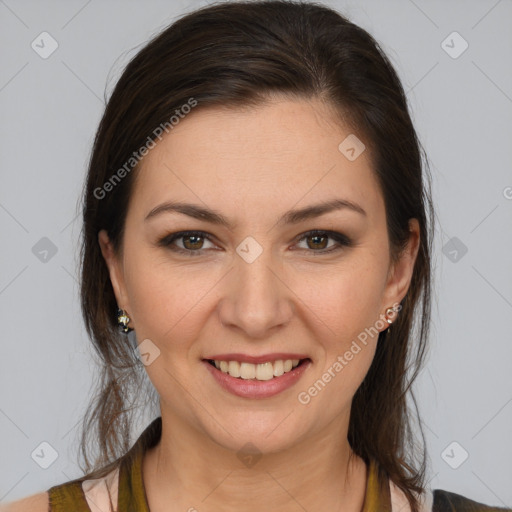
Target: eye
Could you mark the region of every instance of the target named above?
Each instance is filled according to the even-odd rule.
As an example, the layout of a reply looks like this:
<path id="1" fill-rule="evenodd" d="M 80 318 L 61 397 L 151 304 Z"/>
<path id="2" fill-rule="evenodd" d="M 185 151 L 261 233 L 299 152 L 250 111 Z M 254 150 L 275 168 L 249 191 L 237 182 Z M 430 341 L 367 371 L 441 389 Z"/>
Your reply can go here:
<path id="1" fill-rule="evenodd" d="M 198 255 L 202 253 L 204 242 L 206 240 L 211 243 L 211 239 L 206 233 L 199 231 L 188 231 L 173 233 L 164 237 L 157 242 L 159 246 L 167 247 L 172 251 L 192 256 Z M 177 240 L 182 240 L 182 247 L 174 245 Z"/>
<path id="2" fill-rule="evenodd" d="M 352 241 L 347 236 L 337 232 L 316 230 L 313 230 L 302 235 L 298 242 L 305 240 L 307 245 L 306 249 L 313 249 L 309 252 L 314 252 L 322 254 L 332 252 L 352 245 Z M 329 239 L 333 240 L 336 242 L 330 246 L 328 244 Z"/>

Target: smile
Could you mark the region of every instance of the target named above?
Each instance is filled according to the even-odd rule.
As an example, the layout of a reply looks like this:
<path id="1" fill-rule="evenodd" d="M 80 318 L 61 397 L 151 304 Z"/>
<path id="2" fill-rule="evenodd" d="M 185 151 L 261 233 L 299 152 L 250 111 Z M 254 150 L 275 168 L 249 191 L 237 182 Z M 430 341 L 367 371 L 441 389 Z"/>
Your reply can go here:
<path id="1" fill-rule="evenodd" d="M 268 398 L 276 395 L 291 387 L 297 382 L 312 363 L 308 357 L 301 359 L 279 359 L 258 363 L 242 362 L 231 359 L 204 359 L 203 363 L 214 379 L 223 389 L 237 396 L 245 398 Z"/>
<path id="2" fill-rule="evenodd" d="M 210 360 L 209 362 L 217 368 L 233 377 L 247 380 L 254 379 L 261 381 L 266 381 L 282 375 L 289 372 L 294 368 L 298 366 L 301 360 L 297 359 L 287 359 L 283 360 L 270 361 L 258 364 L 255 364 L 247 362 Z"/>

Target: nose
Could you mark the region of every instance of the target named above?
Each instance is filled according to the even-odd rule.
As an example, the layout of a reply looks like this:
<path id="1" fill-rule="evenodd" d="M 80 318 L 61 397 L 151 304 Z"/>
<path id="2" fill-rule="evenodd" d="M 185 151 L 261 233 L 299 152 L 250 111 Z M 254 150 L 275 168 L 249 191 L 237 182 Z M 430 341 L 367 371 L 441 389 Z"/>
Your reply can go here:
<path id="1" fill-rule="evenodd" d="M 286 279 L 281 267 L 272 262 L 270 251 L 265 251 L 254 261 L 250 263 L 237 255 L 234 260 L 234 269 L 228 274 L 224 297 L 219 302 L 219 316 L 223 326 L 242 331 L 246 337 L 260 339 L 269 337 L 277 328 L 282 327 L 289 323 L 293 315 L 293 293 L 286 284 Z"/>

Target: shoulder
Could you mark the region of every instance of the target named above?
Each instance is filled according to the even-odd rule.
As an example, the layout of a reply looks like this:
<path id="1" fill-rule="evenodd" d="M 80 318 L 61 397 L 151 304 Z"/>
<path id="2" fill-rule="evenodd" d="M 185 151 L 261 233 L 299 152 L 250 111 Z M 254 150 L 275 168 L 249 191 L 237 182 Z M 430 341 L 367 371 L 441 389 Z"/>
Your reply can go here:
<path id="1" fill-rule="evenodd" d="M 455 493 L 440 489 L 435 489 L 433 492 L 433 501 L 432 512 L 512 512 L 512 508 L 506 508 L 486 505 Z"/>
<path id="2" fill-rule="evenodd" d="M 47 491 L 39 493 L 35 494 L 26 497 L 19 500 L 4 504 L 0 504 L 0 512 L 49 512 L 49 495 Z"/>

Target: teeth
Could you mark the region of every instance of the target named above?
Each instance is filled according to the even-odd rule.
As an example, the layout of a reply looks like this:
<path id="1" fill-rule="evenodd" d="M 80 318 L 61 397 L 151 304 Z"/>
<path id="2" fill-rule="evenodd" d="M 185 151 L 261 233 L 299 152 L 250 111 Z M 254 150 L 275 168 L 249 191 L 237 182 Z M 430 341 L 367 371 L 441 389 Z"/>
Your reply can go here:
<path id="1" fill-rule="evenodd" d="M 256 365 L 250 363 L 242 362 L 240 365 L 240 377 L 243 379 L 254 379 L 256 376 Z"/>
<path id="2" fill-rule="evenodd" d="M 215 367 L 223 372 L 228 374 L 233 377 L 245 379 L 245 380 L 252 379 L 263 381 L 278 377 L 290 371 L 298 365 L 300 361 L 299 359 L 277 360 L 273 362 L 267 362 L 259 364 L 255 364 L 244 362 L 241 363 L 237 361 L 220 361 L 214 360 Z"/>
<path id="3" fill-rule="evenodd" d="M 257 380 L 269 380 L 273 378 L 274 378 L 273 373 L 273 366 L 271 362 L 267 362 L 265 363 L 256 365 L 256 376 L 255 376 Z"/>
<path id="4" fill-rule="evenodd" d="M 278 376 L 280 376 L 284 374 L 284 364 L 282 360 L 277 360 L 279 361 L 275 361 L 273 365 L 273 375 L 277 377 Z"/>
<path id="5" fill-rule="evenodd" d="M 241 374 L 240 369 L 240 363 L 237 361 L 230 361 L 228 365 L 228 370 L 227 370 L 230 375 L 234 377 L 240 377 Z"/>

